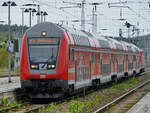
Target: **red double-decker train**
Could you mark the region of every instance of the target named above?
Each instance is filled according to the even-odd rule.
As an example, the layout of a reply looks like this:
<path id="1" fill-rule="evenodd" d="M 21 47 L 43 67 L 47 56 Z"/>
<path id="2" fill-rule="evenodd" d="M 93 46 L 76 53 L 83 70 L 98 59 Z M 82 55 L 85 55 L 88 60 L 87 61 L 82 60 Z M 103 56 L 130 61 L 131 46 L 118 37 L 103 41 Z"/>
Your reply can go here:
<path id="1" fill-rule="evenodd" d="M 78 90 L 86 87 L 95 86 L 111 81 L 116 81 L 121 78 L 130 76 L 144 71 L 144 56 L 143 51 L 134 45 L 123 41 L 118 41 L 112 38 L 108 38 L 86 32 L 68 28 L 60 26 L 56 24 L 48 22 L 44 22 L 46 23 L 41 23 L 34 26 L 28 30 L 25 34 L 23 38 L 22 44 L 21 59 L 20 71 L 21 85 L 22 88 L 25 88 L 30 98 L 57 98 L 61 97 L 65 94 L 69 94 Z"/>

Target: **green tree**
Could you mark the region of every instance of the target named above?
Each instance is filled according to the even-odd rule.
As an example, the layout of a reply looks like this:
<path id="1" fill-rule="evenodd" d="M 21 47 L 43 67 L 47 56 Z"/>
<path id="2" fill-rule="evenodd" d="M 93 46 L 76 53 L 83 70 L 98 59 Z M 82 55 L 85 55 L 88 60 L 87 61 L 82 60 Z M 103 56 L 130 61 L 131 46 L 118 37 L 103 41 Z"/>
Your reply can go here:
<path id="1" fill-rule="evenodd" d="M 7 66 L 8 68 L 8 53 L 3 46 L 2 48 L 1 46 L 0 51 L 0 67 L 6 68 Z"/>

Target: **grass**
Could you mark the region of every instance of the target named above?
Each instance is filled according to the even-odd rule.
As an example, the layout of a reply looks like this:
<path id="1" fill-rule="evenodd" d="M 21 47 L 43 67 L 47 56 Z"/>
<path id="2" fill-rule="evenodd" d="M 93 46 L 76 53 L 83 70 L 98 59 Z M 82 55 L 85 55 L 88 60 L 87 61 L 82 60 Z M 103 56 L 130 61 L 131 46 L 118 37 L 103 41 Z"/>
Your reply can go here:
<path id="1" fill-rule="evenodd" d="M 120 84 L 116 84 L 112 86 L 112 89 L 119 90 L 126 90 L 128 88 L 132 87 L 138 83 L 139 82 L 139 78 L 135 77 L 134 77 L 130 79 L 125 82 Z"/>
<path id="2" fill-rule="evenodd" d="M 11 100 L 11 101 L 7 98 L 1 98 L 0 101 L 0 112 L 4 112 L 2 111 L 6 108 L 12 107 L 16 106 L 14 107 L 19 108 L 21 107 L 21 103 L 29 102 L 32 100 L 25 98 L 22 100 L 18 99 L 20 100 Z"/>
<path id="3" fill-rule="evenodd" d="M 54 103 L 50 104 L 47 108 L 47 112 L 49 113 L 53 113 L 51 112 L 56 109 L 56 105 Z"/>
<path id="4" fill-rule="evenodd" d="M 92 98 L 87 101 L 88 102 L 82 101 L 78 101 L 72 100 L 71 103 L 68 108 L 69 109 L 69 113 L 83 113 L 84 112 L 86 108 L 88 108 L 88 112 L 92 112 L 95 105 L 97 105 L 99 102 L 108 98 L 107 96 L 97 96 L 94 98 Z"/>
<path id="5" fill-rule="evenodd" d="M 69 113 L 82 113 L 83 109 L 87 106 L 87 103 L 86 102 L 74 101 L 73 99 L 72 104 L 69 105 Z"/>
<path id="6" fill-rule="evenodd" d="M 150 88 L 146 88 L 145 90 L 144 88 L 144 92 L 150 92 Z"/>
<path id="7" fill-rule="evenodd" d="M 88 100 L 81 100 L 81 101 L 77 99 L 75 100 L 73 96 L 72 98 L 69 103 L 70 103 L 70 104 L 66 106 L 66 112 L 69 113 L 78 113 L 89 112 L 89 113 L 93 112 L 93 111 L 97 104 L 97 107 L 102 101 L 103 103 L 109 99 L 108 95 L 98 95 L 97 94 L 99 92 L 93 92 L 90 95 L 91 98 L 88 98 Z M 106 89 L 109 89 L 111 93 L 111 95 L 117 95 L 119 92 L 119 94 L 123 91 L 129 90 L 130 89 L 135 86 L 138 82 L 140 82 L 139 78 L 136 77 L 130 78 L 122 83 L 120 83 L 112 85 L 112 87 Z M 41 108 L 39 111 L 39 113 L 42 113 L 46 111 L 47 112 L 53 112 L 58 110 L 64 112 L 64 109 L 56 109 L 59 108 L 64 108 L 61 106 L 65 106 L 67 102 L 66 102 L 63 104 L 55 105 L 57 104 L 53 103 L 46 108 Z M 110 110 L 105 113 L 113 113 Z M 94 96 L 96 93 L 97 96 Z M 95 97 L 93 99 L 93 96 Z"/>
<path id="8" fill-rule="evenodd" d="M 1 105 L 4 106 L 8 106 L 9 104 L 8 99 L 6 98 L 1 98 Z"/>
<path id="9" fill-rule="evenodd" d="M 9 101 L 8 98 L 1 98 L 0 100 L 1 104 L 0 105 L 3 107 L 8 107 L 17 106 L 19 108 L 21 104 L 20 105 L 21 101 L 17 101 L 15 100 Z"/>
<path id="10" fill-rule="evenodd" d="M 8 69 L 6 68 L 0 68 L 0 76 L 5 76 L 6 75 L 7 77 L 8 73 Z M 12 70 L 11 69 L 11 74 L 14 75 L 18 74 L 19 72 L 19 67 L 18 69 Z"/>

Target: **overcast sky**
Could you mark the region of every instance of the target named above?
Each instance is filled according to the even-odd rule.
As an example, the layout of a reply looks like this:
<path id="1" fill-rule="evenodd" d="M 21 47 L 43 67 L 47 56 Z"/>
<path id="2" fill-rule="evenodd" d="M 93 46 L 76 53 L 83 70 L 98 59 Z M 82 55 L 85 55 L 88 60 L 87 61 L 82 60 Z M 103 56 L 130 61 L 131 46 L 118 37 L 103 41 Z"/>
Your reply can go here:
<path id="1" fill-rule="evenodd" d="M 115 7 L 110 8 L 108 7 L 108 3 L 110 3 L 119 2 L 120 0 L 86 0 L 85 10 L 86 30 L 88 31 L 92 31 L 91 21 L 92 19 L 92 10 L 93 6 L 87 4 L 94 2 L 98 2 L 101 3 L 102 1 L 102 5 L 97 6 L 98 22 L 98 32 L 104 35 L 118 36 L 119 27 L 120 28 L 122 28 L 125 36 L 127 30 L 124 24 L 127 21 L 136 26 L 137 26 L 137 22 L 139 21 L 139 26 L 141 30 L 140 35 L 149 34 L 150 32 L 150 10 L 148 4 L 148 0 L 126 0 L 129 3 L 123 4 L 119 4 L 116 6 L 129 6 L 130 8 L 131 9 L 126 8 L 122 8 L 122 13 L 123 11 L 122 17 L 127 20 L 122 21 L 118 20 L 120 17 L 120 8 L 113 8 Z M 71 21 L 74 20 L 80 20 L 81 14 L 81 8 L 71 8 L 62 10 L 58 9 L 61 7 L 68 6 L 74 6 L 76 5 L 62 3 L 64 1 L 68 2 L 81 3 L 82 0 L 34 0 L 35 1 L 34 3 L 40 4 L 42 12 L 43 11 L 45 11 L 49 14 L 46 18 L 47 21 L 58 23 L 61 23 L 61 19 L 65 21 L 64 25 L 68 20 L 68 26 L 70 27 L 74 26 L 75 28 L 79 29 L 81 28 L 81 24 L 80 22 L 76 23 Z M 29 3 L 33 3 L 33 0 L 15 0 L 15 1 L 18 6 L 14 7 L 11 7 L 11 24 L 16 24 L 21 25 L 22 23 L 22 12 L 20 8 L 22 8 L 22 6 L 21 5 Z M 8 7 L 4 7 L 0 6 L 0 20 L 6 21 L 6 25 L 7 24 L 8 18 Z M 25 19 L 25 25 L 29 26 L 29 13 L 24 13 Z M 32 25 L 34 25 L 37 23 L 37 19 L 36 14 L 32 15 Z M 0 4 L 2 4 L 2 3 L 7 0 L 0 0 Z M 103 30 L 103 29 L 107 29 L 108 30 Z M 125 1 L 125 0 L 121 0 L 123 1 Z M 144 28 L 144 33 L 143 31 Z"/>

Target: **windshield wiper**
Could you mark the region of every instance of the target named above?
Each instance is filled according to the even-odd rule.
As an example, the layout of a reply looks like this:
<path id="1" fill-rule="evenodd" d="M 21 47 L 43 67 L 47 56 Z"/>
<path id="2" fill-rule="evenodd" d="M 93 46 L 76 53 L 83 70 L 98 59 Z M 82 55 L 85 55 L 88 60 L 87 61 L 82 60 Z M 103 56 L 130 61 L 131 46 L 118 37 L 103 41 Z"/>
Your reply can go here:
<path id="1" fill-rule="evenodd" d="M 52 62 L 57 59 L 54 59 L 53 51 L 53 47 L 52 49 L 52 54 L 45 63 L 42 67 L 43 69 L 45 66 L 49 61 L 49 60 L 53 60 L 50 62 Z"/>

